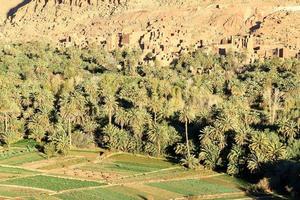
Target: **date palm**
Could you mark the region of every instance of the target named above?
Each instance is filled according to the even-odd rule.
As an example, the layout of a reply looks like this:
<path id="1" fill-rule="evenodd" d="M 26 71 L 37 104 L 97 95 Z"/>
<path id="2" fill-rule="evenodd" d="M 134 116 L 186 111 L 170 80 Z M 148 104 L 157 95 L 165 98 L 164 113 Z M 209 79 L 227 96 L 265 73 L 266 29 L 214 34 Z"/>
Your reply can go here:
<path id="1" fill-rule="evenodd" d="M 150 141 L 156 145 L 157 149 L 157 156 L 159 157 L 161 155 L 162 151 L 165 147 L 168 144 L 172 142 L 170 140 L 176 141 L 176 131 L 168 126 L 166 123 L 162 123 L 164 124 L 158 124 L 151 127 L 147 134 L 148 134 L 149 141 Z"/>
<path id="2" fill-rule="evenodd" d="M 42 113 L 38 113 L 34 115 L 28 124 L 27 127 L 29 131 L 30 135 L 29 137 L 34 139 L 38 142 L 40 143 L 45 136 L 47 132 L 48 131 L 49 131 L 51 125 L 47 114 Z"/>
<path id="3" fill-rule="evenodd" d="M 206 144 L 201 147 L 201 151 L 199 155 L 199 160 L 202 161 L 203 161 L 204 165 L 210 169 L 216 169 L 217 166 L 221 164 L 221 160 L 220 155 L 221 150 L 217 145 L 210 143 L 208 144 Z"/>
<path id="4" fill-rule="evenodd" d="M 72 141 L 71 137 L 72 131 L 72 125 L 73 123 L 82 121 L 84 116 L 86 112 L 86 106 L 85 108 L 86 100 L 80 93 L 76 92 L 70 95 L 64 96 L 63 96 L 60 102 L 60 115 L 64 121 L 67 125 L 67 131 L 69 138 L 70 146 L 72 145 Z"/>
<path id="5" fill-rule="evenodd" d="M 292 140 L 297 136 L 297 123 L 292 120 L 286 119 L 282 119 L 281 121 L 280 119 L 279 126 L 279 133 L 284 136 L 284 138 Z"/>
<path id="6" fill-rule="evenodd" d="M 120 107 L 119 107 L 116 112 L 115 115 L 115 121 L 121 128 L 122 130 L 124 127 L 124 126 L 128 125 L 130 116 L 128 112 L 129 111 L 127 111 L 124 109 Z"/>
<path id="7" fill-rule="evenodd" d="M 118 108 L 118 104 L 115 97 L 113 95 L 109 95 L 105 97 L 104 98 L 104 103 L 103 108 L 102 106 L 104 112 L 106 116 L 108 116 L 109 125 L 112 125 L 112 119 Z"/>
<path id="8" fill-rule="evenodd" d="M 70 139 L 69 135 L 61 125 L 58 125 L 54 130 L 56 131 L 50 136 L 49 137 L 49 141 L 50 139 L 51 143 L 55 145 L 56 149 L 56 151 L 64 155 L 67 155 L 69 151 L 71 146 L 70 145 Z"/>
<path id="9" fill-rule="evenodd" d="M 129 125 L 132 130 L 134 135 L 136 139 L 141 139 L 142 136 L 145 129 L 147 125 L 151 124 L 151 117 L 149 113 L 144 109 L 134 108 L 129 111 Z"/>
<path id="10" fill-rule="evenodd" d="M 12 96 L 8 91 L 3 90 L 0 94 L 0 120 L 3 121 L 4 125 L 3 126 L 3 133 L 7 133 L 9 130 L 9 121 L 11 118 L 15 118 L 20 112 L 20 108 L 18 104 Z"/>
<path id="11" fill-rule="evenodd" d="M 183 123 L 184 123 L 185 131 L 185 135 L 187 150 L 187 157 L 189 157 L 191 156 L 190 152 L 189 141 L 188 130 L 188 126 L 191 121 L 195 119 L 195 110 L 193 110 L 190 106 L 186 105 L 185 106 L 180 112 L 179 116 L 179 120 Z"/>

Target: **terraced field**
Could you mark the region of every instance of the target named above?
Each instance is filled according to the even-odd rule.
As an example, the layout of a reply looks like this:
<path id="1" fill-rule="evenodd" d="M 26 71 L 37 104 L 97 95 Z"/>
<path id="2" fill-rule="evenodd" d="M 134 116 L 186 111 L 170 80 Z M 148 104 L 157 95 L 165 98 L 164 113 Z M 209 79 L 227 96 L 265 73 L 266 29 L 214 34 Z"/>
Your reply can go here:
<path id="1" fill-rule="evenodd" d="M 21 142 L 13 146 L 11 152 L 5 152 L 6 158 L 0 158 L 0 198 L 34 199 L 53 200 L 61 199 L 64 200 L 82 199 L 89 200 L 89 199 L 96 200 L 101 199 L 106 200 L 123 199 L 121 200 L 142 199 L 152 199 L 165 200 L 163 199 L 185 198 L 193 196 L 203 199 L 236 199 L 245 197 L 242 187 L 247 187 L 247 183 L 223 174 L 219 174 L 205 169 L 192 170 L 188 170 L 182 167 L 178 164 L 169 162 L 168 160 L 152 158 L 140 155 L 135 155 L 123 153 L 113 153 L 105 152 L 104 156 L 100 156 L 100 150 L 72 150 L 69 156 L 46 159 L 43 155 L 33 151 L 27 151 L 28 146 L 25 142 Z"/>

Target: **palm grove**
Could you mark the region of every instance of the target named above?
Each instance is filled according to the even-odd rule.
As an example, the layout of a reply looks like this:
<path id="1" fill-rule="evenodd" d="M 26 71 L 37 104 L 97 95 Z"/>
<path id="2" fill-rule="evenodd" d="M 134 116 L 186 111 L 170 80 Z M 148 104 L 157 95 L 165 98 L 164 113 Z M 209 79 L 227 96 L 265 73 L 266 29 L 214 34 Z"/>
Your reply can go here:
<path id="1" fill-rule="evenodd" d="M 96 145 L 113 150 L 159 156 L 169 156 L 180 159 L 185 166 L 192 168 L 200 163 L 210 169 L 227 171 L 230 175 L 241 176 L 248 174 L 260 174 L 265 165 L 287 160 L 297 164 L 300 157 L 300 122 L 299 118 L 300 106 L 300 60 L 279 60 L 275 59 L 242 66 L 243 55 L 230 55 L 226 57 L 211 56 L 197 51 L 183 55 L 167 67 L 160 66 L 150 54 L 145 57 L 144 64 L 140 64 L 139 59 L 141 54 L 139 51 L 126 49 L 109 53 L 97 48 L 83 49 L 70 48 L 60 49 L 36 43 L 27 44 L 0 45 L 0 117 L 1 143 L 8 148 L 13 143 L 23 138 L 32 138 L 40 144 L 41 150 L 49 157 L 60 154 L 66 155 L 71 147 L 87 147 Z"/>

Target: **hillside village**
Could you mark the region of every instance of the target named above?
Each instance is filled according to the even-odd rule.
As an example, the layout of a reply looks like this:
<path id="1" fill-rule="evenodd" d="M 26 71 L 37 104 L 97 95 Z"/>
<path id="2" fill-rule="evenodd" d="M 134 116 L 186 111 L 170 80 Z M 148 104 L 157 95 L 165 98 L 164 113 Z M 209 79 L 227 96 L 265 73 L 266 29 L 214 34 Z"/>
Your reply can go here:
<path id="1" fill-rule="evenodd" d="M 0 39 L 7 40 L 28 41 L 43 38 L 63 47 L 76 46 L 83 48 L 91 45 L 103 47 L 110 51 L 129 47 L 137 49 L 142 51 L 142 57 L 151 56 L 151 60 L 159 61 L 162 65 L 167 65 L 180 55 L 191 50 L 200 50 L 212 54 L 225 55 L 231 53 L 244 53 L 244 62 L 249 63 L 259 60 L 273 57 L 286 58 L 300 58 L 300 22 L 299 18 L 300 7 L 297 1 L 288 1 L 284 4 L 279 6 L 275 1 L 258 1 L 246 2 L 247 6 L 242 5 L 242 2 L 237 2 L 233 5 L 231 1 L 195 1 L 191 0 L 185 1 L 173 1 L 173 6 L 164 7 L 160 1 L 154 0 L 148 2 L 141 0 L 108 0 L 102 1 L 94 0 L 62 1 L 46 1 L 35 0 L 18 8 L 14 16 L 8 16 L 4 25 L 0 27 L 3 31 L 0 35 Z M 15 37 L 6 37 L 13 34 Z"/>

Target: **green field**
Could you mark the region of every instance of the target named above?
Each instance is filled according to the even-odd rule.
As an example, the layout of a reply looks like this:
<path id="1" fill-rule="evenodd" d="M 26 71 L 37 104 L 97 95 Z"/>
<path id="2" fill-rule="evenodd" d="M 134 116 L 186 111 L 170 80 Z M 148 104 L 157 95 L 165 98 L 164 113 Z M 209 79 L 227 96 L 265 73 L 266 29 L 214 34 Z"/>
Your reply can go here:
<path id="1" fill-rule="evenodd" d="M 24 169 L 11 167 L 0 166 L 0 173 L 18 174 L 26 175 L 35 174 L 36 172 Z"/>
<path id="2" fill-rule="evenodd" d="M 205 199 L 205 195 L 222 195 L 218 198 L 228 199 L 245 196 L 239 188 L 248 186 L 247 184 L 239 180 L 226 175 L 218 174 L 212 171 L 203 169 L 193 170 L 187 170 L 178 164 L 170 162 L 166 160 L 139 155 L 135 155 L 124 153 L 111 154 L 107 151 L 104 158 L 100 158 L 98 150 L 72 150 L 69 156 L 52 158 L 48 160 L 41 154 L 34 151 L 28 151 L 28 146 L 35 146 L 34 142 L 29 140 L 27 145 L 26 141 L 21 141 L 14 146 L 9 152 L 5 152 L 0 160 L 0 197 L 6 197 L 22 199 L 65 200 L 81 199 L 88 200 L 119 200 L 150 199 L 161 200 L 178 198 L 188 196 L 195 196 L 202 195 L 201 198 Z M 221 196 L 225 194 L 229 196 Z"/>
<path id="3" fill-rule="evenodd" d="M 141 199 L 142 195 L 144 195 L 132 189 L 119 186 L 113 186 L 113 187 L 88 190 L 71 192 L 66 193 L 57 195 L 55 196 L 57 197 L 64 200 L 83 200 L 81 199 L 90 200 L 115 200 L 119 199 L 126 200 L 132 200 Z"/>
<path id="4" fill-rule="evenodd" d="M 38 161 L 45 159 L 45 157 L 39 153 L 35 152 L 31 152 L 29 153 L 25 153 L 21 155 L 19 155 L 5 159 L 1 159 L 0 162 L 0 164 L 13 165 L 17 165 L 15 166 L 26 164 L 24 163 L 28 163 Z"/>
<path id="5" fill-rule="evenodd" d="M 85 181 L 73 179 L 60 178 L 56 177 L 40 175 L 36 175 L 38 176 L 34 176 L 22 178 L 18 178 L 10 180 L 5 181 L 0 183 L 1 184 L 16 185 L 30 187 L 39 188 L 56 191 L 66 190 L 70 189 L 86 187 L 99 186 L 104 185 L 105 184 L 91 181 Z"/>
<path id="6" fill-rule="evenodd" d="M 186 196 L 205 195 L 209 194 L 228 193 L 238 192 L 239 190 L 235 188 L 233 188 L 211 183 L 205 180 L 181 180 L 177 181 L 170 181 L 154 183 L 150 183 L 147 185 L 160 188 L 165 190 L 182 194 Z"/>
<path id="7" fill-rule="evenodd" d="M 40 191 L 35 189 L 31 189 L 25 188 L 27 189 L 21 188 L 12 187 L 4 186 L 0 186 L 0 196 L 11 197 L 18 197 L 33 196 L 38 195 L 45 194 L 45 191 Z"/>
<path id="8" fill-rule="evenodd" d="M 126 154 L 119 154 L 112 156 L 106 161 L 100 163 L 94 164 L 88 164 L 84 166 L 80 167 L 80 169 L 101 172 L 113 172 L 118 173 L 124 175 L 130 175 L 149 172 L 155 171 L 172 167 L 175 167 L 176 165 L 172 163 L 168 162 L 164 160 L 144 157 Z"/>

